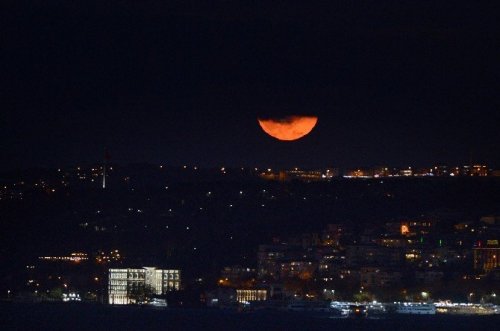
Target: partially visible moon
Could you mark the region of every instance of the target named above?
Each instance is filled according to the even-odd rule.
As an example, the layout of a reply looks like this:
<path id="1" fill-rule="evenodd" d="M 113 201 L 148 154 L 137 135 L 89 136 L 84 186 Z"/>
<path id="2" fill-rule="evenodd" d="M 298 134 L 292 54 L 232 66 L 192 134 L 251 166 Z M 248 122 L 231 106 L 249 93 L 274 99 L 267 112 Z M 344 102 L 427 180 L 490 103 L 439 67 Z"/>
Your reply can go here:
<path id="1" fill-rule="evenodd" d="M 258 121 L 262 129 L 269 135 L 279 140 L 290 141 L 299 139 L 310 133 L 313 129 L 318 121 L 318 117 L 314 116 L 302 116 L 294 115 L 281 118 L 262 119 L 258 118 Z"/>

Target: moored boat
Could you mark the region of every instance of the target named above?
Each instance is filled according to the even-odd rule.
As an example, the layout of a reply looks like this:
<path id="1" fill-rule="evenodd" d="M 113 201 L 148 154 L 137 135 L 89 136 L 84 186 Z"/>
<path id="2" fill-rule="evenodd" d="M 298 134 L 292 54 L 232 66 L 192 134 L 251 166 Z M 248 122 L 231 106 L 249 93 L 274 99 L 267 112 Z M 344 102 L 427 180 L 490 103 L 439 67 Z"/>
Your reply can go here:
<path id="1" fill-rule="evenodd" d="M 436 306 L 432 303 L 409 302 L 405 302 L 403 303 L 397 303 L 396 306 L 396 313 L 403 314 L 429 315 L 433 315 L 436 314 Z"/>

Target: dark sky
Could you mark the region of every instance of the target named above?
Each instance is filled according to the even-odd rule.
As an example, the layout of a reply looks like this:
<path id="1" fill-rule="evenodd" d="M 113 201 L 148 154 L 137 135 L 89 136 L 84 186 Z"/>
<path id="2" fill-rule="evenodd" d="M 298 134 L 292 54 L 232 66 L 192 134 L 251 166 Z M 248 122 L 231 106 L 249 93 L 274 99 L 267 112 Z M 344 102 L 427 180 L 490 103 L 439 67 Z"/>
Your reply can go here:
<path id="1" fill-rule="evenodd" d="M 309 1 L 274 1 L 264 6 L 252 1 L 210 1 L 203 5 L 188 2 L 148 1 L 18 1 L 3 1 L 0 10 L 1 51 L 0 56 L 0 144 L 3 168 L 73 164 L 99 161 L 106 146 L 114 162 L 160 162 L 168 164 L 271 166 L 338 166 L 342 167 L 378 165 L 422 166 L 438 163 L 464 164 L 473 161 L 500 167 L 500 114 L 500 20 L 494 0 L 489 5 L 476 1 L 352 1 L 332 2 L 326 7 L 313 6 Z M 273 117 L 288 114 L 313 114 L 319 117 L 318 125 L 311 134 L 296 142 L 280 142 L 265 135 L 256 122 L 257 116 Z"/>

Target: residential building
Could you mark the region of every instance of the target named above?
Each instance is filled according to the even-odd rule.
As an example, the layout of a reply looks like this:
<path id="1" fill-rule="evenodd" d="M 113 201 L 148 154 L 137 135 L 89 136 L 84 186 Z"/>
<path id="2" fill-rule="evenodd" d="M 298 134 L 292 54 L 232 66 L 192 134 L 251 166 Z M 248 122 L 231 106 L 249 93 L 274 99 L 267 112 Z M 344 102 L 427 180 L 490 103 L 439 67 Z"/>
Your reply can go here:
<path id="1" fill-rule="evenodd" d="M 474 270 L 486 273 L 496 268 L 500 267 L 499 261 L 500 255 L 500 246 L 498 240 L 488 240 L 484 245 L 480 240 L 477 244 L 473 249 L 473 253 L 474 257 L 473 259 L 474 263 Z"/>

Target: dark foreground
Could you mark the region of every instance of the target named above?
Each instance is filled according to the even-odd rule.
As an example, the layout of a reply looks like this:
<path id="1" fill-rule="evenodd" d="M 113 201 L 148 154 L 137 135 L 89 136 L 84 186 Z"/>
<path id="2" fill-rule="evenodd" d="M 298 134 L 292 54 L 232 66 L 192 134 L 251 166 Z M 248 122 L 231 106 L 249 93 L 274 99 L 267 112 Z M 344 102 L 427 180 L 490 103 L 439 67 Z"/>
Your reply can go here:
<path id="1" fill-rule="evenodd" d="M 315 316 L 298 313 L 271 311 L 243 312 L 228 311 L 205 309 L 169 309 L 159 310 L 136 307 L 115 307 L 99 305 L 75 304 L 34 304 L 0 303 L 0 330 L 7 330 L 239 330 L 377 330 L 382 330 L 386 331 L 401 330 L 494 330 L 500 321 L 500 316 L 473 317 L 465 316 L 391 316 L 381 319 L 339 319 L 326 316 Z"/>

